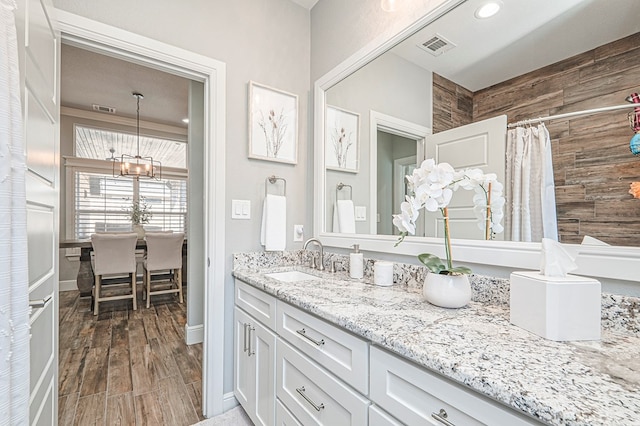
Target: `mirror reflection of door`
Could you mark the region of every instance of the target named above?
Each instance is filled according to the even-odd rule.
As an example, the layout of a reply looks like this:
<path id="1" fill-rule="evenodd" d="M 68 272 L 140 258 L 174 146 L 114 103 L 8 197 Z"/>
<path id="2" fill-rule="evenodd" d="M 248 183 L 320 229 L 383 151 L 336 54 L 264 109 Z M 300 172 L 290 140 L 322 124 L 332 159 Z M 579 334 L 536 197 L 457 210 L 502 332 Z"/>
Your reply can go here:
<path id="1" fill-rule="evenodd" d="M 392 214 L 399 212 L 400 204 L 404 200 L 407 190 L 405 176 L 411 174 L 417 163 L 417 140 L 389 133 L 379 129 L 377 135 L 377 235 L 398 235 L 398 230 L 392 225 Z"/>
<path id="2" fill-rule="evenodd" d="M 457 170 L 468 168 L 480 168 L 486 173 L 496 173 L 499 182 L 505 184 L 505 160 L 507 119 L 506 115 L 499 116 L 428 136 L 426 140 L 426 158 L 434 158 L 436 163 L 447 162 Z M 449 205 L 450 229 L 452 238 L 471 239 L 484 239 L 484 228 L 478 227 L 478 220 L 474 212 L 473 196 L 474 192 L 459 189 L 454 195 Z M 424 212 L 426 231 L 426 236 L 444 237 L 443 219 L 440 212 Z M 504 240 L 504 233 L 495 235 L 494 240 Z"/>

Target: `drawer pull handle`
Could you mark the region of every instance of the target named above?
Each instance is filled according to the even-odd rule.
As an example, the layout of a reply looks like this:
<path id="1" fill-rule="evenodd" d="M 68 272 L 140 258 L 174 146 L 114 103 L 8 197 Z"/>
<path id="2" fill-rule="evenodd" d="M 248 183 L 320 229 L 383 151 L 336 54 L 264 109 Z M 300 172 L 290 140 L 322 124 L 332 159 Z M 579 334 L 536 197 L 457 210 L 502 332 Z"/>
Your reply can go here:
<path id="1" fill-rule="evenodd" d="M 248 337 L 247 328 L 250 325 L 247 323 L 243 323 L 244 330 L 243 337 L 243 352 L 247 352 L 248 349 L 247 338 Z"/>
<path id="2" fill-rule="evenodd" d="M 306 334 L 306 330 L 304 328 L 295 331 L 300 335 L 313 343 L 318 346 L 324 345 L 325 343 L 324 339 L 323 339 L 319 341 L 310 337 Z"/>
<path id="3" fill-rule="evenodd" d="M 248 333 L 249 338 L 248 351 L 248 356 L 251 356 L 255 354 L 255 351 L 252 350 L 251 339 L 251 332 L 256 330 L 256 329 L 249 324 Z"/>
<path id="4" fill-rule="evenodd" d="M 315 404 L 305 393 L 305 387 L 303 386 L 299 388 L 296 388 L 296 390 L 309 404 L 313 406 L 313 407 L 316 411 L 320 411 L 325 408 L 324 404 L 323 403 L 319 405 Z"/>
<path id="5" fill-rule="evenodd" d="M 441 408 L 439 412 L 440 413 L 435 413 L 435 412 L 431 414 L 432 417 L 439 422 L 447 426 L 455 426 L 454 424 L 447 420 L 448 415 L 446 411 L 445 410 Z"/>

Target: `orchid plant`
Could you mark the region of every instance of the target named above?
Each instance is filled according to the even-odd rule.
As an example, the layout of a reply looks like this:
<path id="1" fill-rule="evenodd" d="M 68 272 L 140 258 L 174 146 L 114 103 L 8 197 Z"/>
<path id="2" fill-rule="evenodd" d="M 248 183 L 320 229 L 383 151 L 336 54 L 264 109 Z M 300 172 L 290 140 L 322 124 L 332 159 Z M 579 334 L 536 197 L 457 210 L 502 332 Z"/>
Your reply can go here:
<path id="1" fill-rule="evenodd" d="M 502 232 L 504 228 L 501 224 L 505 200 L 502 194 L 503 187 L 494 173 L 484 174 L 481 169 L 474 168 L 457 171 L 448 163 L 436 163 L 434 159 L 427 159 L 406 178 L 411 195 L 406 196 L 406 201 L 402 202 L 400 207 L 401 212 L 393 216 L 393 223 L 401 233 L 397 245 L 401 243 L 408 234 L 414 235 L 419 212 L 423 208 L 428 211 L 433 212 L 440 210 L 444 220 L 444 229 L 446 264 L 438 256 L 427 253 L 419 254 L 418 259 L 432 272 L 442 274 L 466 274 L 471 273 L 470 268 L 463 266 L 454 267 L 452 258 L 448 211 L 448 206 L 455 191 L 459 189 L 476 191 L 473 200 L 475 213 L 478 218 L 478 225 L 485 233 L 485 239 L 493 239 L 496 234 Z"/>

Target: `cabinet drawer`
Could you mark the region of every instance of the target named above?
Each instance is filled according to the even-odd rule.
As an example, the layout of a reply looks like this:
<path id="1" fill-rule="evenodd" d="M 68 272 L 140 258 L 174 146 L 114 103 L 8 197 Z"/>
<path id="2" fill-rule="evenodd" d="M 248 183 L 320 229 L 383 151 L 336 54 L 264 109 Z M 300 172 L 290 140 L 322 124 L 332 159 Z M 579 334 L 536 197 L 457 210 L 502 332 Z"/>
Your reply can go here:
<path id="1" fill-rule="evenodd" d="M 302 426 L 302 424 L 295 419 L 295 418 L 290 412 L 282 403 L 280 400 L 277 400 L 276 405 L 276 426 Z"/>
<path id="2" fill-rule="evenodd" d="M 306 426 L 313 425 L 367 425 L 369 401 L 325 371 L 317 364 L 282 340 L 278 338 L 276 351 L 277 363 L 277 396 L 282 402 L 300 422 Z"/>
<path id="3" fill-rule="evenodd" d="M 277 333 L 298 349 L 364 395 L 368 394 L 369 382 L 369 343 L 322 320 L 283 302 L 278 301 L 277 328 Z"/>
<path id="4" fill-rule="evenodd" d="M 369 408 L 369 421 L 368 426 L 403 426 L 401 423 L 375 405 L 371 405 Z"/>
<path id="5" fill-rule="evenodd" d="M 241 281 L 236 279 L 235 282 L 235 304 L 272 330 L 275 330 L 276 316 L 276 299 L 272 296 Z"/>
<path id="6" fill-rule="evenodd" d="M 403 423 L 412 425 L 425 424 L 439 425 L 443 424 L 464 425 L 534 425 L 539 424 L 534 420 L 502 406 L 498 403 L 463 387 L 445 378 L 378 348 L 371 348 L 371 400 Z M 445 418 L 449 424 L 437 419 L 438 415 Z"/>

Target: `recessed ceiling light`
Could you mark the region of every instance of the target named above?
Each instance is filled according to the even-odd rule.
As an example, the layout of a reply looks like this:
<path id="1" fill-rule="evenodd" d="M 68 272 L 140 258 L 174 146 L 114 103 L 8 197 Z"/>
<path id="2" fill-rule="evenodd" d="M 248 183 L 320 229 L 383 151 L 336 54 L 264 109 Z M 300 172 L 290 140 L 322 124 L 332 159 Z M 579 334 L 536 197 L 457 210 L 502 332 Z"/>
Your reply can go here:
<path id="1" fill-rule="evenodd" d="M 475 17 L 479 19 L 485 19 L 495 15 L 501 9 L 502 5 L 502 1 L 491 1 L 483 4 L 475 10 Z"/>
<path id="2" fill-rule="evenodd" d="M 388 12 L 395 12 L 396 10 L 397 5 L 396 4 L 397 0 L 381 0 L 381 7 L 383 11 Z"/>
<path id="3" fill-rule="evenodd" d="M 188 124 L 189 122 L 189 118 L 183 118 L 182 121 L 183 123 Z"/>

